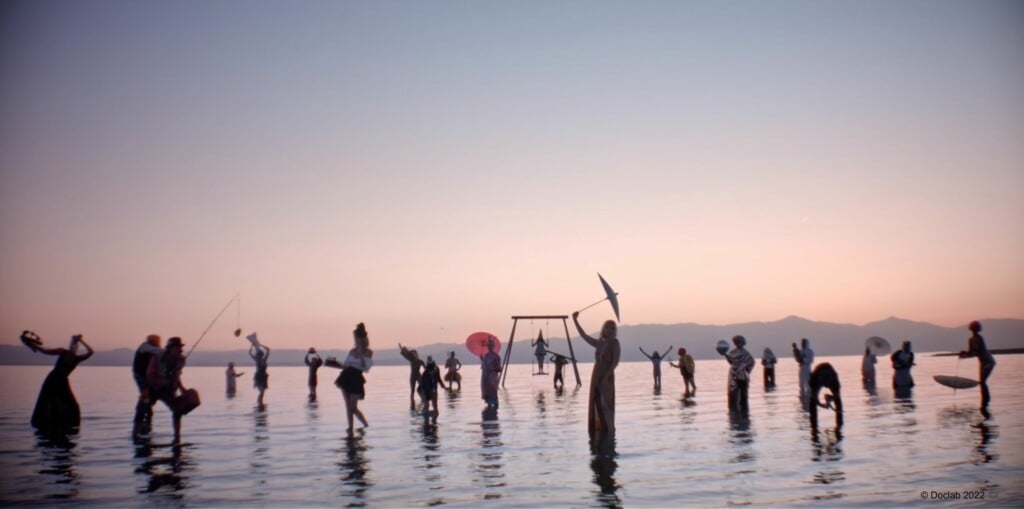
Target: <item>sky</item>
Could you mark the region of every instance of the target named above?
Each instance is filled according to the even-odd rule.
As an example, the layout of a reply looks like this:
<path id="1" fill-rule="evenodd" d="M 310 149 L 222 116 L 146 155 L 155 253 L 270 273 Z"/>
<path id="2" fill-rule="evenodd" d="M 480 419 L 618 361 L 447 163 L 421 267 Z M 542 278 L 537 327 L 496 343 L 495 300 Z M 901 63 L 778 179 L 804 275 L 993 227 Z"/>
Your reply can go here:
<path id="1" fill-rule="evenodd" d="M 603 297 L 598 272 L 619 292 L 622 324 L 770 322 L 793 314 L 814 320 L 861 324 L 894 316 L 952 327 L 977 318 L 1024 318 L 1024 4 L 1015 1 L 553 2 L 12 1 L 0 5 L 0 343 L 15 344 L 20 330 L 33 329 L 52 345 L 80 332 L 97 348 L 135 347 L 150 332 L 194 342 L 235 294 L 240 296 L 204 338 L 202 347 L 217 351 L 247 346 L 230 333 L 238 326 L 275 348 L 349 348 L 355 323 L 365 322 L 374 347 L 459 341 L 478 329 L 508 337 L 512 314 L 569 314 Z M 583 326 L 595 333 L 612 310 L 604 303 L 581 314 Z M 523 323 L 518 335 L 557 334 L 557 323 Z"/>

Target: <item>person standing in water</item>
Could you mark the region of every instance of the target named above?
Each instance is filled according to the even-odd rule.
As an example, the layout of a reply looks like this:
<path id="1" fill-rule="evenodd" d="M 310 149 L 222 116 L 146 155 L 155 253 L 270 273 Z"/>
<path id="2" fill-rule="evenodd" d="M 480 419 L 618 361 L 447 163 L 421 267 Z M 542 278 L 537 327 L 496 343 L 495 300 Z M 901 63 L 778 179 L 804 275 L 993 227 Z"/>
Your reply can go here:
<path id="1" fill-rule="evenodd" d="M 810 375 L 814 360 L 814 353 L 810 346 L 809 341 L 806 337 L 801 340 L 801 348 L 798 348 L 794 342 L 792 345 L 794 359 L 798 362 L 799 366 L 800 397 L 804 404 L 807 404 L 810 391 L 809 383 Z"/>
<path id="2" fill-rule="evenodd" d="M 564 356 L 560 354 L 552 353 L 551 361 L 555 367 L 555 371 L 553 379 L 553 385 L 556 390 L 564 388 L 564 367 L 568 364 L 569 360 Z"/>
<path id="3" fill-rule="evenodd" d="M 133 423 L 133 436 L 150 432 L 152 425 L 153 407 L 157 401 L 149 389 L 147 381 L 147 372 L 151 359 L 158 358 L 164 353 L 160 345 L 161 339 L 159 335 L 151 334 L 141 343 L 134 354 L 132 370 L 133 378 L 139 390 L 139 397 L 136 405 Z"/>
<path id="4" fill-rule="evenodd" d="M 745 349 L 746 341 L 742 335 L 736 335 L 732 340 L 735 346 L 732 350 L 722 354 L 730 365 L 728 396 L 728 404 L 730 411 L 739 412 L 745 414 L 749 411 L 748 395 L 750 374 L 755 365 L 755 361 L 752 355 Z"/>
<path id="5" fill-rule="evenodd" d="M 168 340 L 164 354 L 158 359 L 152 358 L 148 374 L 148 378 L 158 399 L 164 403 L 172 413 L 172 419 L 174 434 L 174 443 L 180 443 L 181 425 L 182 416 L 190 409 L 183 412 L 181 407 L 176 404 L 176 397 L 188 390 L 181 382 L 181 375 L 185 362 L 185 358 L 182 352 L 184 346 L 180 337 L 173 337 Z"/>
<path id="6" fill-rule="evenodd" d="M 423 402 L 422 414 L 428 419 L 432 418 L 435 424 L 439 412 L 437 403 L 438 395 L 438 385 L 442 384 L 440 369 L 429 354 L 419 383 L 419 390 L 421 398 Z"/>
<path id="7" fill-rule="evenodd" d="M 908 397 L 911 389 L 915 385 L 911 374 L 911 370 L 914 365 L 914 355 L 910 341 L 903 341 L 901 349 L 893 353 L 890 358 L 894 370 L 893 381 L 893 386 L 897 393 L 898 397 Z"/>
<path id="8" fill-rule="evenodd" d="M 502 362 L 500 357 L 495 351 L 495 343 L 492 337 L 487 339 L 487 352 L 480 357 L 481 363 L 481 395 L 486 404 L 488 409 L 496 411 L 499 406 L 498 395 L 499 383 L 502 370 Z"/>
<path id="9" fill-rule="evenodd" d="M 875 365 L 877 362 L 877 357 L 872 351 L 870 347 L 866 347 L 862 362 L 862 382 L 867 387 L 874 386 L 876 382 L 876 374 Z"/>
<path id="10" fill-rule="evenodd" d="M 692 356 L 688 354 L 686 348 L 680 347 L 677 351 L 679 358 L 679 364 L 669 362 L 670 366 L 678 368 L 684 381 L 684 397 L 690 397 L 694 396 L 696 391 L 695 378 L 695 364 Z"/>
<path id="11" fill-rule="evenodd" d="M 654 390 L 661 390 L 661 369 L 660 364 L 664 356 L 670 352 L 672 347 L 671 344 L 663 355 L 656 350 L 652 355 L 647 354 L 640 346 L 639 349 L 643 355 L 649 359 L 652 363 L 654 384 Z"/>
<path id="12" fill-rule="evenodd" d="M 979 378 L 981 394 L 981 406 L 982 410 L 986 409 L 991 399 L 989 389 L 987 383 L 987 379 L 991 374 L 994 369 L 996 362 L 992 354 L 987 348 L 984 338 L 980 334 L 983 326 L 977 321 L 972 321 L 967 328 L 972 334 L 968 341 L 968 349 L 959 353 L 959 358 L 977 357 L 979 361 Z"/>
<path id="13" fill-rule="evenodd" d="M 579 311 L 572 313 L 574 323 L 581 338 L 595 349 L 595 358 L 593 370 L 591 375 L 588 414 L 588 432 L 591 438 L 608 437 L 613 436 L 615 432 L 615 370 L 619 362 L 621 350 L 620 342 L 617 337 L 617 326 L 614 321 L 608 320 L 603 324 L 599 338 L 594 338 L 586 334 L 578 319 Z"/>
<path id="14" fill-rule="evenodd" d="M 448 391 L 457 390 L 453 387 L 458 383 L 458 390 L 461 391 L 461 375 L 458 371 L 462 368 L 462 364 L 456 357 L 454 351 L 451 351 L 448 358 L 445 363 L 446 372 L 444 379 L 448 384 Z"/>
<path id="15" fill-rule="evenodd" d="M 550 344 L 543 338 L 543 331 L 539 331 L 537 339 L 531 342 L 531 346 L 535 346 L 535 352 L 534 354 L 536 358 L 538 371 L 534 374 L 545 374 L 543 367 L 544 361 L 547 354 L 547 348 Z"/>
<path id="16" fill-rule="evenodd" d="M 315 348 L 311 347 L 304 358 L 304 362 L 309 370 L 307 383 L 309 390 L 308 401 L 313 402 L 317 400 L 317 384 L 318 386 L 317 370 L 323 365 L 323 361 L 317 352 Z"/>
<path id="17" fill-rule="evenodd" d="M 365 381 L 364 373 L 368 373 L 373 365 L 373 352 L 369 346 L 368 334 L 364 325 L 361 321 L 353 332 L 354 346 L 349 352 L 344 362 L 340 365 L 334 358 L 329 358 L 326 364 L 333 367 L 341 367 L 342 370 L 335 382 L 342 392 L 346 408 L 347 434 L 349 438 L 353 437 L 354 418 L 358 418 L 364 427 L 368 427 L 367 421 L 362 413 L 358 408 L 358 402 L 365 397 Z"/>
<path id="18" fill-rule="evenodd" d="M 399 342 L 400 354 L 409 362 L 410 370 L 410 376 L 409 380 L 410 388 L 410 410 L 416 410 L 415 398 L 417 391 L 417 386 L 421 377 L 421 370 L 425 364 L 420 358 L 416 350 L 411 350 L 403 346 Z"/>
<path id="19" fill-rule="evenodd" d="M 229 398 L 233 398 L 236 393 L 236 379 L 244 375 L 244 372 L 236 372 L 235 367 L 233 362 L 229 362 L 225 373 L 226 389 L 226 394 Z"/>
<path id="20" fill-rule="evenodd" d="M 69 377 L 78 364 L 91 357 L 94 352 L 79 333 L 71 337 L 68 348 L 44 348 L 40 337 L 31 331 L 24 331 L 19 339 L 33 351 L 57 357 L 54 367 L 45 379 L 38 395 L 36 404 L 30 422 L 39 432 L 48 435 L 64 435 L 77 432 L 81 422 L 80 407 L 70 386 Z M 80 344 L 86 351 L 80 356 L 77 352 Z"/>
<path id="21" fill-rule="evenodd" d="M 259 392 L 257 403 L 259 409 L 264 409 L 264 395 L 265 391 L 268 387 L 268 381 L 269 377 L 268 370 L 268 363 L 270 348 L 262 344 L 258 345 L 255 344 L 250 346 L 249 354 L 255 363 L 255 371 L 253 379 L 254 386 Z"/>
<path id="22" fill-rule="evenodd" d="M 771 349 L 766 347 L 764 350 L 761 362 L 763 369 L 763 377 L 764 387 L 767 389 L 772 389 L 776 387 L 775 376 L 775 366 L 777 362 L 777 358 Z"/>

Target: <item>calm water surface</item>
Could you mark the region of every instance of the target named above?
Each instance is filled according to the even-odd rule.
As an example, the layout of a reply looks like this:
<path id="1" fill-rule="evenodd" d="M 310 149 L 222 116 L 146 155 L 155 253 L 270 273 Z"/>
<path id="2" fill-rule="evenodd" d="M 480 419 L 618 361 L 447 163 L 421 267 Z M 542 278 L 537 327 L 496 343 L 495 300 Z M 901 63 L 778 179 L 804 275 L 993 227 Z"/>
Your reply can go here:
<path id="1" fill-rule="evenodd" d="M 314 506 L 416 506 L 509 507 L 594 506 L 923 506 L 1021 506 L 1024 502 L 1024 356 L 1000 356 L 991 381 L 993 397 L 990 419 L 979 414 L 977 389 L 955 392 L 932 382 L 932 375 L 957 373 L 957 359 L 918 355 L 912 399 L 896 399 L 888 383 L 892 370 L 879 359 L 879 387 L 873 395 L 860 386 L 860 357 L 821 358 L 836 365 L 842 380 L 846 417 L 841 434 L 836 432 L 832 412 L 821 413 L 823 432 L 814 440 L 797 395 L 797 366 L 785 358 L 777 369 L 778 390 L 763 392 L 759 367 L 755 370 L 749 419 L 731 419 L 725 407 L 725 361 L 697 362 L 698 393 L 694 401 L 682 401 L 679 372 L 664 365 L 663 390 L 652 390 L 650 362 L 622 364 L 617 371 L 617 440 L 592 452 L 585 429 L 589 364 L 580 364 L 584 387 L 555 392 L 549 376 L 531 376 L 531 365 L 512 366 L 496 417 L 482 414 L 478 369 L 467 361 L 461 393 L 440 396 L 441 413 L 436 428 L 408 409 L 407 367 L 376 367 L 368 376 L 368 396 L 361 406 L 371 425 L 354 440 L 345 440 L 343 402 L 332 382 L 335 370 L 322 369 L 319 403 L 306 403 L 305 367 L 271 367 L 266 411 L 255 410 L 249 365 L 234 399 L 225 397 L 223 368 L 186 367 L 183 380 L 200 391 L 204 404 L 184 419 L 183 447 L 170 447 L 170 414 L 158 403 L 152 441 L 136 446 L 129 437 L 136 391 L 128 368 L 80 366 L 71 377 L 83 414 L 82 432 L 61 445 L 38 440 L 28 423 L 36 396 L 49 368 L 12 366 L 0 367 L 0 505 L 309 507 Z M 960 376 L 976 376 L 976 360 L 960 361 Z M 931 500 L 931 491 L 962 497 L 943 501 Z M 983 492 L 983 500 L 964 500 L 968 491 Z"/>

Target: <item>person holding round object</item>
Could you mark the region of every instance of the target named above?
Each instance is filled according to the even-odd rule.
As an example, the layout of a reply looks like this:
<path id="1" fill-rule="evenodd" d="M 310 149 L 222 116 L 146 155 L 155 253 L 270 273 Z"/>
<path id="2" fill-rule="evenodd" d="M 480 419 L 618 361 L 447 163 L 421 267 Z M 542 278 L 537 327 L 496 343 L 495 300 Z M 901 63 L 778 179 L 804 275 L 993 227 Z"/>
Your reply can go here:
<path id="1" fill-rule="evenodd" d="M 991 374 L 994 369 L 996 362 L 992 353 L 988 350 L 983 337 L 980 334 L 983 326 L 977 321 L 972 321 L 968 326 L 971 336 L 968 341 L 968 350 L 959 352 L 959 358 L 977 357 L 979 361 L 979 381 L 981 389 L 981 406 L 982 410 L 986 409 L 991 399 L 989 389 L 987 385 L 987 379 Z"/>
<path id="2" fill-rule="evenodd" d="M 307 383 L 309 390 L 308 400 L 311 402 L 315 402 L 317 398 L 317 388 L 318 382 L 317 371 L 323 364 L 323 360 L 318 354 L 315 348 L 311 347 L 304 358 L 304 362 L 309 370 Z"/>
<path id="3" fill-rule="evenodd" d="M 369 346 L 368 334 L 363 323 L 359 323 L 353 332 L 354 340 L 354 348 L 350 349 L 344 362 L 340 364 L 342 370 L 334 384 L 341 389 L 345 403 L 347 424 L 347 434 L 349 438 L 353 438 L 353 430 L 354 418 L 358 418 L 364 427 L 368 427 L 367 419 L 358 408 L 358 401 L 365 398 L 365 378 L 364 374 L 369 372 L 373 364 L 372 360 L 373 352 Z M 332 366 L 338 365 L 333 359 L 329 359 L 327 365 Z"/>
<path id="4" fill-rule="evenodd" d="M 724 355 L 728 352 L 729 348 L 729 343 L 724 340 L 719 340 L 716 344 L 716 350 L 719 354 Z"/>
<path id="5" fill-rule="evenodd" d="M 81 422 L 80 407 L 70 386 L 69 377 L 78 364 L 90 358 L 94 352 L 80 334 L 72 336 L 67 348 L 47 348 L 43 346 L 41 338 L 32 331 L 23 331 L 21 341 L 33 351 L 57 357 L 54 367 L 45 379 L 39 393 L 31 418 L 31 425 L 43 434 L 54 436 L 65 435 L 77 432 Z M 86 349 L 80 356 L 77 352 L 79 344 Z"/>
<path id="6" fill-rule="evenodd" d="M 253 378 L 254 387 L 259 391 L 257 402 L 258 408 L 262 410 L 265 407 L 264 402 L 264 394 L 269 385 L 268 363 L 270 348 L 257 342 L 250 346 L 249 354 L 255 363 L 255 370 Z"/>
<path id="7" fill-rule="evenodd" d="M 738 335 L 733 338 L 734 348 L 723 355 L 726 359 L 730 366 L 728 385 L 728 403 L 730 412 L 739 412 L 745 414 L 749 412 L 748 395 L 750 373 L 756 364 L 753 357 L 745 348 L 746 340 L 742 335 Z"/>
<path id="8" fill-rule="evenodd" d="M 678 365 L 674 363 L 670 362 L 670 366 L 676 367 L 679 369 L 684 381 L 684 398 L 688 398 L 694 396 L 696 391 L 695 378 L 695 363 L 693 357 L 687 353 L 686 348 L 681 347 L 676 351 L 679 357 L 679 361 Z"/>

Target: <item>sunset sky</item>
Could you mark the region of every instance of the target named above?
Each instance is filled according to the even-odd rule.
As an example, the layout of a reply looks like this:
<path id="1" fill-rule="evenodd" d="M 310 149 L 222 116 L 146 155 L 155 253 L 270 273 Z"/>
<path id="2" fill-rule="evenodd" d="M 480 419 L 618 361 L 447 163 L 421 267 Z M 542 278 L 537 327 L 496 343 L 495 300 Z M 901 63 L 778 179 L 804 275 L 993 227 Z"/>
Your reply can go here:
<path id="1" fill-rule="evenodd" d="M 273 347 L 348 348 L 355 323 L 365 321 L 375 347 L 456 341 L 479 329 L 507 337 L 513 314 L 567 314 L 602 297 L 598 271 L 620 292 L 623 324 L 770 321 L 796 314 L 813 320 L 864 323 L 893 316 L 951 326 L 977 318 L 1024 317 L 1024 3 L 1011 1 L 485 2 L 36 1 L 3 1 L 0 15 L 0 343 L 14 344 L 21 329 L 34 329 L 52 344 L 80 331 L 98 348 L 134 347 L 151 331 L 193 342 L 234 294 L 241 294 L 241 326 Z M 204 349 L 241 348 L 232 308 L 204 341 Z M 581 315 L 593 332 L 612 312 L 603 304 Z"/>

